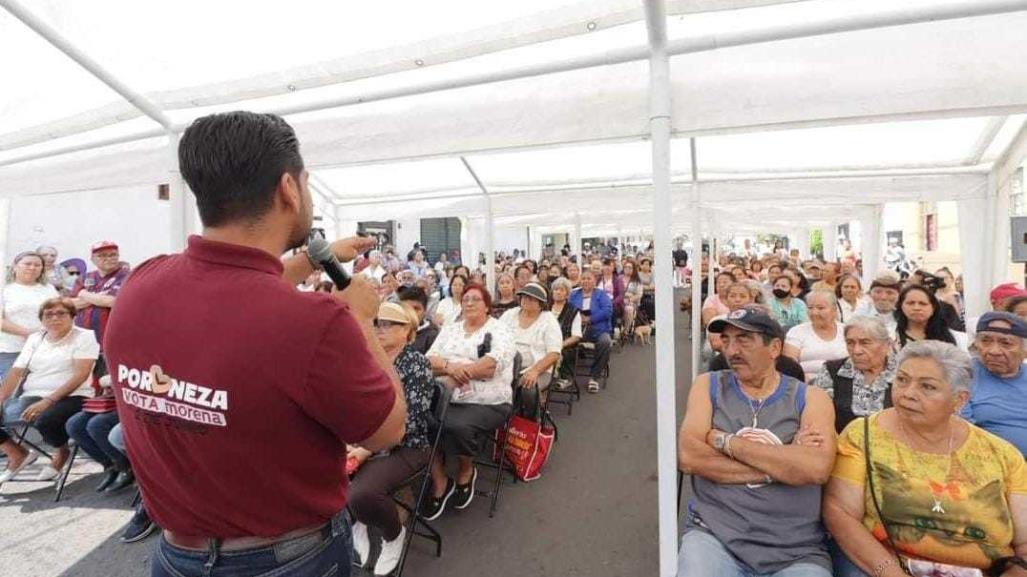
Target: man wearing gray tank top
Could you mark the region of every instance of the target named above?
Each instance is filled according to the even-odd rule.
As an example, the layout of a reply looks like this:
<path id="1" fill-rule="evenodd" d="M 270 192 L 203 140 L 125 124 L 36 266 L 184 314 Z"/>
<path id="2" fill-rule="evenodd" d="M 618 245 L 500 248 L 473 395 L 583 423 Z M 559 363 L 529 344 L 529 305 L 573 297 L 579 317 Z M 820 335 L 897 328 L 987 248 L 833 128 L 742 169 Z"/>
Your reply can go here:
<path id="1" fill-rule="evenodd" d="M 688 506 L 688 520 L 680 551 L 678 577 L 831 577 L 831 567 L 821 517 L 821 487 L 829 478 L 836 450 L 833 403 L 823 391 L 775 371 L 775 361 L 782 351 L 784 334 L 779 324 L 759 307 L 746 307 L 710 324 L 708 331 L 719 333 L 731 370 L 702 374 L 693 382 L 679 441 L 680 468 L 692 475 L 693 497 Z"/>

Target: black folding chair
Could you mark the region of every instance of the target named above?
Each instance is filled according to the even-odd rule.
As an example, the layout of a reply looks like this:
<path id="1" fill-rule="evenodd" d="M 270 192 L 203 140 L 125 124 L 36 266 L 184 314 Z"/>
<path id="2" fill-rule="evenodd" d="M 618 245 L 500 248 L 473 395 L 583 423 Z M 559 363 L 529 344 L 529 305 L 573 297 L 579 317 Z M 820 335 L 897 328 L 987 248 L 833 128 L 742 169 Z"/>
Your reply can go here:
<path id="1" fill-rule="evenodd" d="M 576 345 L 573 350 L 574 356 L 571 366 L 572 373 L 568 387 L 563 389 L 554 386 L 550 386 L 546 401 L 546 412 L 550 403 L 554 404 L 565 405 L 567 408 L 567 414 L 571 416 L 573 408 L 573 403 L 581 399 L 581 390 L 575 377 L 577 361 L 579 352 Z M 559 368 L 563 362 L 561 357 L 561 361 L 554 367 L 553 376 L 554 383 L 559 376 Z"/>
<path id="2" fill-rule="evenodd" d="M 451 391 L 441 383 L 436 380 L 432 403 L 432 420 L 430 424 L 433 437 L 431 450 L 426 465 L 403 482 L 392 494 L 393 501 L 409 513 L 406 523 L 407 533 L 399 563 L 394 574 L 397 577 L 402 575 L 411 541 L 415 534 L 428 539 L 436 544 L 436 557 L 442 557 L 442 535 L 421 515 L 421 509 L 431 487 L 431 471 L 440 447 L 443 427 L 451 398 Z M 398 494 L 404 489 L 414 487 L 420 479 L 420 484 L 412 507 L 401 500 Z M 424 528 L 424 532 L 417 532 L 418 525 Z"/>
<path id="3" fill-rule="evenodd" d="M 44 458 L 52 459 L 51 453 L 29 439 L 28 433 L 32 423 L 19 419 L 15 421 L 2 423 L 3 428 L 9 432 L 18 446 L 26 446 L 38 453 Z M 70 452 L 69 457 L 60 472 L 56 486 L 56 493 L 54 502 L 59 502 L 63 494 L 71 469 L 78 454 L 79 447 L 73 440 L 69 440 Z M 7 482 L 37 482 L 32 479 L 14 479 Z"/>
<path id="4" fill-rule="evenodd" d="M 518 413 L 521 399 L 519 379 L 523 363 L 521 353 L 516 353 L 513 362 L 513 377 L 511 383 L 513 401 L 510 413 L 504 422 L 493 434 L 486 437 L 492 446 L 492 457 L 488 460 L 475 459 L 475 465 L 491 468 L 496 471 L 492 491 L 477 491 L 478 495 L 490 498 L 489 518 L 493 518 L 501 490 L 504 472 L 510 473 L 514 483 L 518 482 L 511 463 L 507 459 L 505 449 L 509 425 L 513 416 Z"/>

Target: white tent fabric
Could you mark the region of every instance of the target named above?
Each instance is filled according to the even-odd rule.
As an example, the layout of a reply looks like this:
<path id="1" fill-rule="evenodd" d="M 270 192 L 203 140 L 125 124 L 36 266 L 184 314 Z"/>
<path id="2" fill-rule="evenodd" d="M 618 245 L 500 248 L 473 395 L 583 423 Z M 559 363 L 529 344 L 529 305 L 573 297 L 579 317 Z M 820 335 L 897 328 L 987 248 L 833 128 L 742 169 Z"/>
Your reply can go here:
<path id="1" fill-rule="evenodd" d="M 270 3 L 185 1 L 159 4 L 112 0 L 98 4 L 65 0 L 0 0 L 0 54 L 0 75 L 10 81 L 0 93 L 0 185 L 0 245 L 8 253 L 40 239 L 76 246 L 91 235 L 122 234 L 132 260 L 177 248 L 198 225 L 176 165 L 176 135 L 198 115 L 244 108 L 285 114 L 300 136 L 322 225 L 338 235 L 350 231 L 357 220 L 460 215 L 471 252 L 491 252 L 498 228 L 531 227 L 530 239 L 548 231 L 571 233 L 575 244 L 589 234 L 655 233 L 659 250 L 669 249 L 669 232 L 719 237 L 748 231 L 789 233 L 859 221 L 867 276 L 880 262 L 882 204 L 899 201 L 958 201 L 969 314 L 983 310 L 985 288 L 1004 279 L 1012 177 L 1027 155 L 1027 59 L 1020 58 L 1022 30 L 1027 29 L 1027 0 L 561 0 L 329 3 L 312 0 Z M 109 214 L 81 223 L 83 210 L 108 203 L 148 222 L 147 226 Z M 673 574 L 673 529 L 661 522 L 661 574 Z M 155 199 L 160 183 L 171 183 L 171 203 Z M 661 498 L 667 482 L 668 455 L 661 454 Z M 661 372 L 661 402 L 674 386 Z"/>

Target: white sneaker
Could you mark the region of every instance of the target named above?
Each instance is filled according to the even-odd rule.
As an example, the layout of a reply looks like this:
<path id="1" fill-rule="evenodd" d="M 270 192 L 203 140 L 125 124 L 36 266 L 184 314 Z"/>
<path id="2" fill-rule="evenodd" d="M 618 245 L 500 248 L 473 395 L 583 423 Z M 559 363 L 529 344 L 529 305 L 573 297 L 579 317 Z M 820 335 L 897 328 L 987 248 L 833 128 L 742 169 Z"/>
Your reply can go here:
<path id="1" fill-rule="evenodd" d="M 0 473 L 0 484 L 13 479 L 14 477 L 28 466 L 32 464 L 38 459 L 39 455 L 36 451 L 30 450 L 26 457 L 22 462 L 19 467 L 12 469 L 9 468 Z"/>
<path id="2" fill-rule="evenodd" d="M 38 481 L 50 481 L 56 479 L 61 473 L 50 464 L 48 464 L 41 469 L 37 476 L 35 480 Z"/>
<path id="3" fill-rule="evenodd" d="M 355 564 L 363 568 L 367 562 L 370 551 L 370 545 L 367 525 L 355 520 L 352 526 L 353 549 L 355 558 Z"/>
<path id="4" fill-rule="evenodd" d="M 382 548 L 374 568 L 373 572 L 375 576 L 386 576 L 392 573 L 398 565 L 401 556 L 406 535 L 405 527 L 402 527 L 399 535 L 393 541 L 383 541 Z"/>

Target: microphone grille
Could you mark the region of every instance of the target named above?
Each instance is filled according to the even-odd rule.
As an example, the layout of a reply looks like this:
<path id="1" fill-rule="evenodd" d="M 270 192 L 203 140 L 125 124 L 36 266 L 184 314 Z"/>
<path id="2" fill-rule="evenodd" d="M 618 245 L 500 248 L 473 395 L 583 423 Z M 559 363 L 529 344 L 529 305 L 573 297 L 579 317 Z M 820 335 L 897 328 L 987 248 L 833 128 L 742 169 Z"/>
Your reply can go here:
<path id="1" fill-rule="evenodd" d="M 322 262 L 329 261 L 334 259 L 334 255 L 331 251 L 330 244 L 324 239 L 319 236 L 315 235 L 309 239 L 308 246 L 308 253 L 313 260 L 317 262 Z"/>

